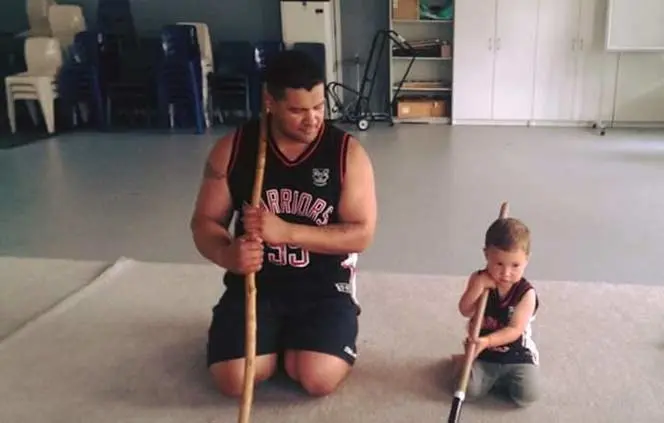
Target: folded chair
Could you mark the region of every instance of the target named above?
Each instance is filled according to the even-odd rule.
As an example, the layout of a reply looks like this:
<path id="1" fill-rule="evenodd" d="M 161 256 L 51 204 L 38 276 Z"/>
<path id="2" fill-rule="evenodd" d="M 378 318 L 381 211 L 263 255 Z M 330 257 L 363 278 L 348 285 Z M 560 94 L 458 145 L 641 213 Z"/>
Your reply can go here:
<path id="1" fill-rule="evenodd" d="M 209 128 L 212 121 L 211 116 L 209 80 L 214 71 L 214 60 L 210 35 L 207 24 L 198 22 L 178 22 L 177 25 L 186 25 L 195 27 L 196 31 L 196 35 L 200 51 L 201 63 L 201 69 L 202 93 L 203 107 L 206 127 Z"/>
<path id="2" fill-rule="evenodd" d="M 28 71 L 6 77 L 5 82 L 8 116 L 12 133 L 16 133 L 16 124 L 15 101 L 20 100 L 28 100 L 28 105 L 33 122 L 37 125 L 37 114 L 32 102 L 37 101 L 41 108 L 48 133 L 52 135 L 55 131 L 55 100 L 58 96 L 57 79 L 62 63 L 63 57 L 60 43 L 56 38 L 48 37 L 30 37 L 25 40 L 25 59 Z"/>
<path id="3" fill-rule="evenodd" d="M 50 6 L 48 17 L 53 37 L 58 39 L 66 57 L 77 33 L 81 32 L 86 30 L 86 23 L 81 6 L 72 5 L 55 5 Z"/>
<path id="4" fill-rule="evenodd" d="M 57 3 L 53 0 L 26 0 L 26 11 L 29 27 L 26 36 L 51 36 L 52 34 L 48 16 L 49 16 L 49 7 Z"/>
<path id="5" fill-rule="evenodd" d="M 183 126 L 193 122 L 197 133 L 203 133 L 205 128 L 205 120 L 203 104 L 201 58 L 195 27 L 190 25 L 166 25 L 161 31 L 162 49 L 157 69 L 157 88 L 159 113 L 163 122 L 168 120 L 168 126 L 172 129 L 177 123 Z"/>

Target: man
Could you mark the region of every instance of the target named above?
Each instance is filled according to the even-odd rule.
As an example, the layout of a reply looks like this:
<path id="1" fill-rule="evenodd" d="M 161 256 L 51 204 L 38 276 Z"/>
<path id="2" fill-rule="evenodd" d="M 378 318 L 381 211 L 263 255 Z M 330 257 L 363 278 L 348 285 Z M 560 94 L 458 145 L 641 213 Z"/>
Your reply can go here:
<path id="1" fill-rule="evenodd" d="M 213 148 L 207 161 L 191 224 L 195 245 L 203 256 L 227 270 L 224 277 L 226 290 L 213 310 L 208 343 L 208 365 L 218 388 L 224 395 L 241 396 L 243 388 L 245 343 L 244 275 L 256 271 L 257 297 L 257 337 L 256 382 L 268 379 L 276 370 L 278 354 L 283 353 L 285 371 L 312 396 L 323 396 L 332 393 L 345 379 L 355 361 L 359 308 L 355 295 L 355 269 L 357 254 L 365 250 L 373 239 L 376 222 L 376 204 L 373 169 L 369 157 L 358 141 L 345 132 L 324 122 L 325 99 L 323 70 L 307 55 L 298 51 L 283 51 L 269 63 L 265 73 L 267 107 L 269 111 L 267 156 L 262 195 L 263 207 L 250 207 L 258 151 L 259 125 L 257 120 L 251 121 L 221 139 Z M 238 214 L 233 238 L 229 233 L 228 226 L 234 213 Z"/>

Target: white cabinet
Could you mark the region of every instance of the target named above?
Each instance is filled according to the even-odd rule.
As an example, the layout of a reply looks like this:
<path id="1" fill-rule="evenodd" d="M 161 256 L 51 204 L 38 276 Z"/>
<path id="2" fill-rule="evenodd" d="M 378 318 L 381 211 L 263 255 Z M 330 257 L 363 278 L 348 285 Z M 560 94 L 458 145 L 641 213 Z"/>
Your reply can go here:
<path id="1" fill-rule="evenodd" d="M 605 21 L 605 0 L 540 0 L 535 77 L 534 102 L 532 120 L 538 121 L 585 122 L 610 119 L 612 111 L 616 56 L 606 53 L 603 49 Z"/>
<path id="2" fill-rule="evenodd" d="M 612 119 L 615 91 L 616 71 L 618 54 L 605 52 L 605 37 L 607 0 L 582 0 L 580 12 L 579 41 L 579 58 L 577 65 L 574 118 L 577 121 L 587 122 L 599 120 L 607 121 Z"/>
<path id="3" fill-rule="evenodd" d="M 525 122 L 530 118 L 532 110 L 533 86 L 537 23 L 537 3 L 530 0 L 466 0 L 455 4 L 455 27 L 453 104 L 452 109 L 454 122 L 492 120 Z"/>
<path id="4" fill-rule="evenodd" d="M 535 80 L 533 114 L 532 119 L 537 120 L 572 120 L 574 111 L 575 84 L 577 63 L 577 38 L 579 22 L 579 0 L 540 0 L 537 51 L 535 62 Z"/>
<path id="5" fill-rule="evenodd" d="M 532 110 L 532 100 L 534 69 L 534 57 L 536 45 L 537 21 L 537 2 L 530 0 L 497 0 L 496 38 L 494 46 L 495 52 L 493 97 L 493 120 L 511 120 L 524 121 L 530 118 Z"/>
<path id="6" fill-rule="evenodd" d="M 455 18 L 452 117 L 454 124 L 471 123 L 586 125 L 595 122 L 625 124 L 664 122 L 664 54 L 650 53 L 612 53 L 605 50 L 606 17 L 608 0 L 465 0 L 456 2 Z"/>
<path id="7" fill-rule="evenodd" d="M 482 0 L 466 0 L 455 3 L 454 53 L 453 76 L 453 96 L 452 115 L 454 121 L 474 119 L 487 120 L 492 119 L 493 99 L 493 88 L 494 58 L 493 41 L 495 37 L 495 2 Z"/>

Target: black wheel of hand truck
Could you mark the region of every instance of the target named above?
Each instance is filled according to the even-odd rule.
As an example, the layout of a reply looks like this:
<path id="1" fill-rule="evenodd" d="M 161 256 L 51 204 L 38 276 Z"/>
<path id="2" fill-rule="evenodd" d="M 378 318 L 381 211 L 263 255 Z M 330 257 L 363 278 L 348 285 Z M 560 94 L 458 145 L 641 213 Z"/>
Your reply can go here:
<path id="1" fill-rule="evenodd" d="M 369 129 L 370 124 L 368 120 L 364 118 L 362 118 L 358 120 L 356 124 L 357 128 L 361 131 L 365 131 Z"/>
<path id="2" fill-rule="evenodd" d="M 606 128 L 602 127 L 598 127 L 600 126 L 596 123 L 593 123 L 592 128 L 595 129 L 600 129 L 600 136 L 604 136 L 606 133 Z"/>

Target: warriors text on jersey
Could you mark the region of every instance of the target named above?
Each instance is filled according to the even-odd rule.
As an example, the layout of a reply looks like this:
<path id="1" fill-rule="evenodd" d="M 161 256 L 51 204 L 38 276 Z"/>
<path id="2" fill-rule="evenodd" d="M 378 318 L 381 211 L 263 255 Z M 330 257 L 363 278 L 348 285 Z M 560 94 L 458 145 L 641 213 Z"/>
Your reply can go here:
<path id="1" fill-rule="evenodd" d="M 349 134 L 325 122 L 316 138 L 296 160 L 290 160 L 282 154 L 272 137 L 268 135 L 262 199 L 263 206 L 287 222 L 307 225 L 322 226 L 339 222 L 339 204 L 346 163 L 346 156 Z M 309 292 L 323 295 L 336 293 L 355 294 L 354 278 L 357 254 L 335 255 L 319 254 L 289 245 L 266 246 L 262 270 L 256 274 L 257 291 L 274 290 Z M 239 127 L 235 136 L 228 168 L 228 179 L 234 211 L 241 214 L 243 204 L 250 203 L 254 183 L 259 137 L 259 121 L 253 120 Z M 229 288 L 244 286 L 244 277 L 227 271 L 224 281 Z M 245 232 L 240 219 L 236 219 L 234 235 L 239 236 Z"/>
<path id="2" fill-rule="evenodd" d="M 527 291 L 535 288 L 523 277 L 519 282 L 512 286 L 504 298 L 500 298 L 497 289 L 491 289 L 488 299 L 483 322 L 480 332 L 480 336 L 484 336 L 508 326 L 513 313 L 517 305 Z M 531 337 L 532 331 L 530 322 L 528 322 L 525 331 L 514 341 L 508 344 L 482 351 L 478 356 L 479 360 L 494 362 L 505 364 L 524 363 L 539 364 L 539 354 L 536 346 Z M 533 320 L 539 305 L 539 300 L 536 300 L 535 311 L 533 315 Z"/>

